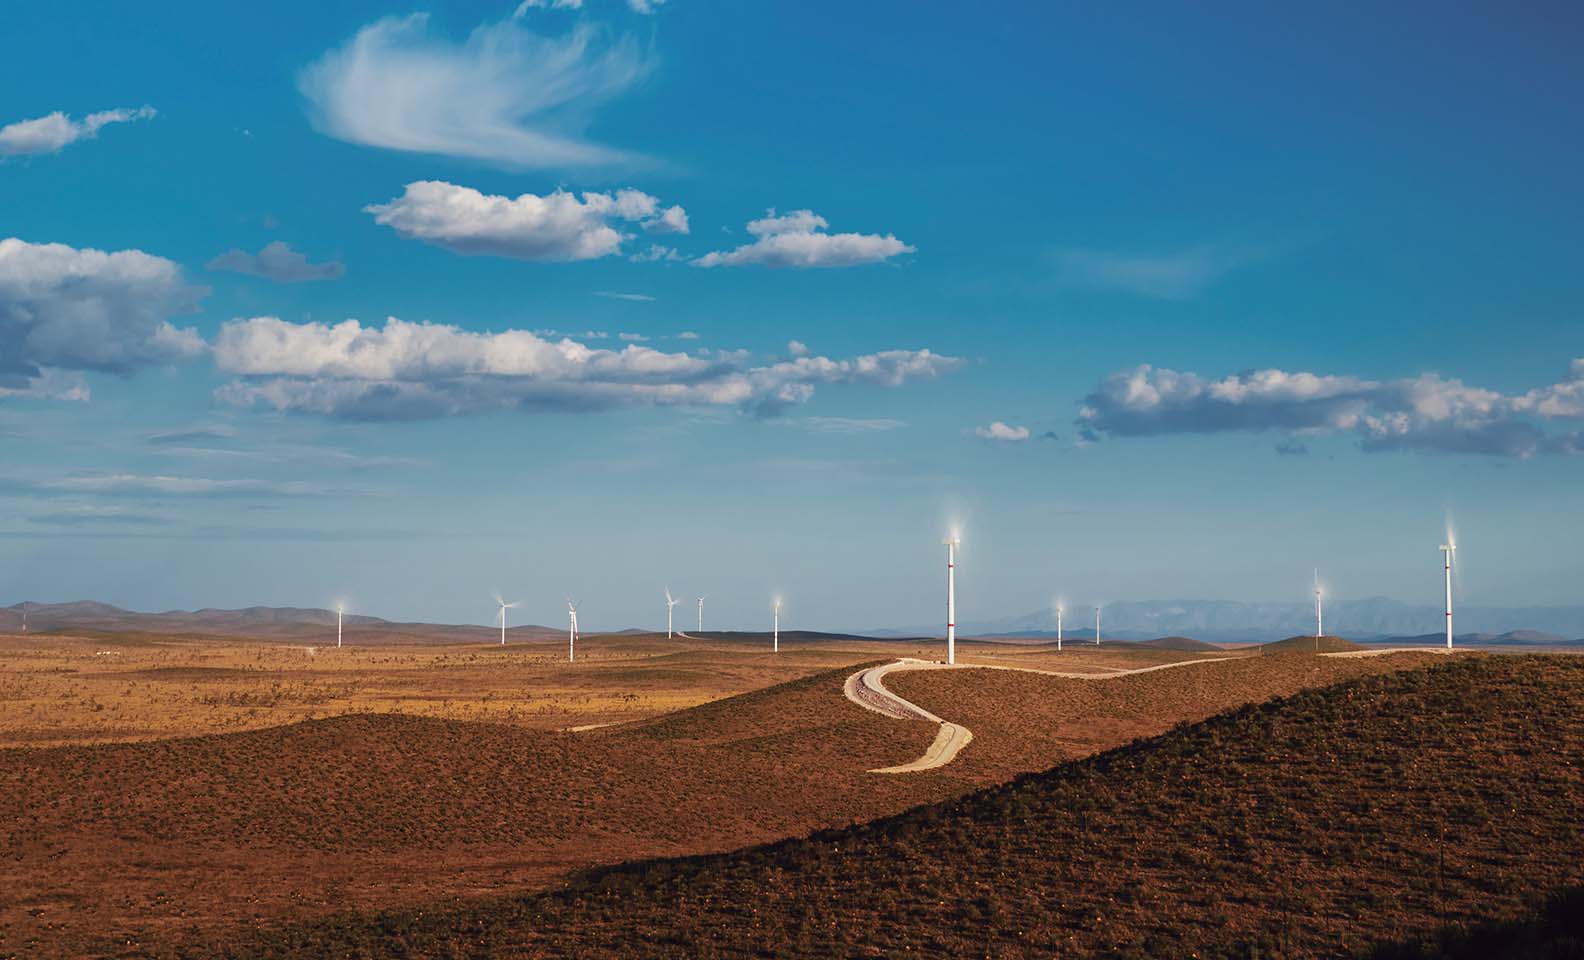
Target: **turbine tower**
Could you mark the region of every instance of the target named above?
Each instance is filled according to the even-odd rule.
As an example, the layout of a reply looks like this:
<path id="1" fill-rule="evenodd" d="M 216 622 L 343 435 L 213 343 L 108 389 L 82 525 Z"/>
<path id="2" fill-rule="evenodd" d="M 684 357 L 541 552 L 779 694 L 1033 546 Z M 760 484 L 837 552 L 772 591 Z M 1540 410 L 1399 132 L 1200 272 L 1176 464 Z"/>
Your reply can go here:
<path id="1" fill-rule="evenodd" d="M 569 662 L 575 662 L 575 646 L 578 635 L 577 607 L 569 596 L 567 602 L 569 613 Z"/>
<path id="2" fill-rule="evenodd" d="M 338 603 L 337 608 L 337 648 L 342 648 L 342 624 L 345 605 Z"/>
<path id="3" fill-rule="evenodd" d="M 705 595 L 697 598 L 698 620 L 698 633 L 703 634 L 703 612 L 704 602 L 707 596 Z"/>
<path id="4" fill-rule="evenodd" d="M 513 602 L 509 603 L 504 601 L 499 594 L 495 594 L 495 599 L 500 607 L 499 613 L 501 634 L 500 645 L 505 645 L 506 641 L 507 609 L 513 608 L 518 606 L 520 602 Z"/>
<path id="5" fill-rule="evenodd" d="M 1057 636 L 1058 652 L 1062 651 L 1062 640 L 1063 618 L 1064 611 L 1062 603 L 1058 603 L 1055 608 L 1057 628 Z"/>
<path id="6" fill-rule="evenodd" d="M 1316 617 L 1316 631 L 1315 635 L 1317 639 L 1323 636 L 1323 621 L 1322 590 L 1318 578 L 1318 571 L 1316 567 L 1314 578 L 1315 613 Z"/>
<path id="7" fill-rule="evenodd" d="M 672 640 L 673 632 L 673 608 L 678 602 L 667 588 L 665 592 L 667 608 L 667 638 Z"/>
<path id="8" fill-rule="evenodd" d="M 1452 567 L 1456 546 L 1450 534 L 1447 543 L 1439 547 L 1444 555 L 1445 589 L 1445 626 L 1446 646 L 1449 651 L 1453 648 L 1452 579 Z"/>
<path id="9" fill-rule="evenodd" d="M 778 597 L 773 600 L 773 652 L 778 654 L 779 646 L 779 614 L 782 603 L 781 599 Z"/>
<path id="10" fill-rule="evenodd" d="M 956 601 L 955 596 L 955 552 L 960 543 L 960 537 L 954 531 L 951 536 L 942 541 L 947 549 L 947 663 L 951 665 L 955 664 Z"/>
<path id="11" fill-rule="evenodd" d="M 1095 608 L 1095 645 L 1100 645 L 1101 641 L 1101 605 L 1097 604 Z"/>

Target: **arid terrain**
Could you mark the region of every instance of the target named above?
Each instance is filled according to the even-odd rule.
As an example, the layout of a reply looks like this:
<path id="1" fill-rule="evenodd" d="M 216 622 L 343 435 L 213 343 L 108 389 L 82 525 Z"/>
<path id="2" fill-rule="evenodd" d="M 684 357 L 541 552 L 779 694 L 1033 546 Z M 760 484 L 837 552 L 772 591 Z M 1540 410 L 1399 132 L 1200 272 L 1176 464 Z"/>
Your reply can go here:
<path id="1" fill-rule="evenodd" d="M 843 696 L 843 682 L 860 665 L 939 654 L 929 643 L 838 640 L 786 643 L 778 656 L 748 638 L 585 637 L 577 664 L 564 663 L 564 640 L 492 645 L 307 647 L 236 639 L 106 635 L 0 637 L 0 835 L 8 883 L 0 895 L 0 956 L 202 956 L 218 943 L 266 955 L 326 953 L 292 938 L 330 936 L 335 955 L 396 955 L 402 941 L 383 942 L 358 926 L 370 911 L 389 910 L 424 929 L 409 955 L 490 955 L 506 942 L 464 951 L 437 925 L 482 910 L 522 955 L 584 953 L 566 933 L 536 940 L 512 926 L 528 895 L 571 896 L 590 882 L 585 871 L 636 860 L 716 854 L 871 822 L 927 803 L 988 803 L 973 793 L 1041 770 L 1060 780 L 1066 763 L 1157 735 L 1188 736 L 1183 726 L 1247 705 L 1382 674 L 1447 672 L 1447 657 L 1424 652 L 1350 658 L 1241 650 L 1188 651 L 1128 645 L 1041 647 L 964 643 L 959 655 L 974 664 L 1087 674 L 1086 680 L 1009 669 L 900 672 L 886 681 L 896 693 L 974 731 L 973 743 L 944 768 L 895 776 L 865 772 L 915 759 L 936 735 L 932 723 L 896 720 L 857 707 Z M 1203 816 L 1209 824 L 1243 816 L 1233 797 Z M 1136 813 L 1136 802 L 1119 800 L 1090 829 Z M 590 949 L 610 950 L 617 926 L 596 926 Z M 1575 677 L 1551 668 L 1534 675 L 1563 692 Z M 1477 654 L 1452 658 L 1452 665 L 1519 662 Z M 1108 679 L 1120 670 L 1185 665 Z M 1120 798 L 1135 787 L 1117 784 L 1100 791 Z M 708 938 L 706 912 L 690 934 Z M 1010 840 L 1006 857 L 1033 855 Z"/>

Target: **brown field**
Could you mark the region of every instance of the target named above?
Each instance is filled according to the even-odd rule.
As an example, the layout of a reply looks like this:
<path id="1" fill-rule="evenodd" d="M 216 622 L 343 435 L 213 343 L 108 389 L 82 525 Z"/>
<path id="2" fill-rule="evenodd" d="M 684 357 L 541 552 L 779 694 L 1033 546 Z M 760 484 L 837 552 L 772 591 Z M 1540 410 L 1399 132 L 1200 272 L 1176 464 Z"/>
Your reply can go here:
<path id="1" fill-rule="evenodd" d="M 887 777 L 863 771 L 914 759 L 933 738 L 933 725 L 882 718 L 844 700 L 841 682 L 856 664 L 939 651 L 914 644 L 834 641 L 786 648 L 778 658 L 754 644 L 632 636 L 587 638 L 576 666 L 560 662 L 560 643 L 335 649 L 138 636 L 116 638 L 0 637 L 0 839 L 8 881 L 0 892 L 0 956 L 144 955 L 346 910 L 415 909 L 556 887 L 579 869 L 642 858 L 713 853 L 873 820 L 1129 742 L 1238 705 L 1357 677 L 1445 661 L 1414 654 L 1346 660 L 1301 655 L 1252 657 L 1095 682 L 998 671 L 900 673 L 887 681 L 898 693 L 974 730 L 975 740 L 957 761 L 938 771 Z M 1048 669 L 1104 671 L 1213 656 L 1165 650 L 1070 645 L 1067 651 L 964 643 L 964 660 Z"/>

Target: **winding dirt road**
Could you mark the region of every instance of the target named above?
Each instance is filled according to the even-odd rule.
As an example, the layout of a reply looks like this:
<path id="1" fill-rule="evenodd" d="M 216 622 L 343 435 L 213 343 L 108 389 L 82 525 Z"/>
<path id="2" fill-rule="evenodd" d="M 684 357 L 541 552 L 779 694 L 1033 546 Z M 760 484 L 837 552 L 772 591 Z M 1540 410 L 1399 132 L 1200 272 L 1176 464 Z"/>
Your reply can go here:
<path id="1" fill-rule="evenodd" d="M 848 699 L 864 708 L 896 719 L 925 721 L 939 724 L 939 730 L 934 741 L 922 756 L 908 764 L 872 769 L 867 772 L 881 774 L 908 773 L 938 768 L 951 762 L 973 739 L 973 733 L 964 726 L 945 720 L 892 692 L 883 685 L 883 678 L 893 672 L 914 670 L 985 669 L 1032 673 L 1069 679 L 1102 680 L 1237 658 L 1231 657 L 1216 657 L 1182 661 L 1137 669 L 1115 669 L 1105 673 L 1064 672 L 995 665 L 965 664 L 948 665 L 940 662 L 905 658 L 855 672 L 845 680 L 844 693 Z"/>

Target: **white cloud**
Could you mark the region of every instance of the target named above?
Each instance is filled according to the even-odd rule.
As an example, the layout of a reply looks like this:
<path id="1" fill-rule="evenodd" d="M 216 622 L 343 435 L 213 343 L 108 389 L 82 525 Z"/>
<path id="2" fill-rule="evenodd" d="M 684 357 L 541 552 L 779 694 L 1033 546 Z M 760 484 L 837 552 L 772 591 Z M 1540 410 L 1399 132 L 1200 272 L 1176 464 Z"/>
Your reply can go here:
<path id="1" fill-rule="evenodd" d="M 462 414 L 494 409 L 587 410 L 629 406 L 731 406 L 767 416 L 810 398 L 817 384 L 861 384 L 896 387 L 913 378 L 932 377 L 956 368 L 961 361 L 924 350 L 891 350 L 843 360 L 810 356 L 759 367 L 748 366 L 742 354 L 717 352 L 708 356 L 664 352 L 632 343 L 618 350 L 592 348 L 567 337 L 555 342 L 524 330 L 482 335 L 443 325 L 388 319 L 383 328 L 364 327 L 354 319 L 335 325 L 290 323 L 268 316 L 225 323 L 213 349 L 218 367 L 241 378 L 217 392 L 223 402 L 360 419 L 405 419 Z"/>
<path id="2" fill-rule="evenodd" d="M 55 243 L 37 245 L 10 237 L 0 241 L 0 390 L 55 396 L 76 391 L 50 370 L 128 373 L 140 367 L 168 363 L 201 354 L 206 347 L 194 331 L 175 327 L 168 318 L 194 310 L 205 289 L 186 285 L 177 263 L 136 250 L 107 252 Z M 85 390 L 71 399 L 85 398 Z"/>
<path id="3" fill-rule="evenodd" d="M 629 88 L 648 72 L 648 64 L 631 36 L 611 41 L 600 28 L 583 23 L 562 37 L 544 37 L 527 29 L 520 18 L 479 25 L 461 44 L 431 35 L 427 14 L 381 19 L 360 29 L 344 46 L 331 50 L 299 73 L 298 87 L 310 104 L 310 118 L 317 129 L 337 139 L 368 146 L 473 159 L 509 169 L 590 166 L 632 162 L 633 155 L 585 141 L 578 133 L 594 105 Z"/>
<path id="4" fill-rule="evenodd" d="M 532 8 L 561 9 L 582 9 L 583 0 L 522 0 L 513 13 L 514 18 L 523 18 Z"/>
<path id="5" fill-rule="evenodd" d="M 21 480 L 0 477 L 0 492 L 33 495 L 64 494 L 126 498 L 190 497 L 201 498 L 264 498 L 322 496 L 335 492 L 320 486 L 301 481 L 268 481 L 252 479 L 216 479 L 197 477 L 119 473 L 94 473 L 43 480 Z"/>
<path id="6" fill-rule="evenodd" d="M 856 418 L 820 416 L 789 418 L 779 422 L 795 427 L 818 433 L 847 434 L 862 434 L 888 431 L 905 427 L 906 423 L 900 420 L 888 418 Z"/>
<path id="7" fill-rule="evenodd" d="M 613 299 L 634 302 L 653 302 L 656 298 L 653 296 L 644 294 L 608 291 L 595 291 L 594 296 L 609 299 Z"/>
<path id="8" fill-rule="evenodd" d="M 417 181 L 406 185 L 403 195 L 382 204 L 371 204 L 364 208 L 379 223 L 390 227 L 406 238 L 418 239 L 464 255 L 492 255 L 524 260 L 562 262 L 594 259 L 618 253 L 631 235 L 621 232 L 612 223 L 652 221 L 657 216 L 658 200 L 638 190 L 623 189 L 613 194 L 588 192 L 578 195 L 560 190 L 544 196 L 525 193 L 515 198 L 493 195 L 442 181 Z"/>
<path id="9" fill-rule="evenodd" d="M 635 12 L 646 15 L 655 13 L 659 7 L 665 3 L 665 0 L 628 0 L 628 7 Z"/>
<path id="10" fill-rule="evenodd" d="M 650 338 L 642 334 L 625 332 L 619 332 L 618 339 L 625 342 L 647 342 Z"/>
<path id="11" fill-rule="evenodd" d="M 1250 252 L 1212 246 L 1200 246 L 1164 254 L 1139 254 L 1076 248 L 1062 248 L 1055 251 L 1058 279 L 1066 284 L 1118 291 L 1160 299 L 1179 300 L 1194 296 L 1233 270 L 1256 258 Z"/>
<path id="12" fill-rule="evenodd" d="M 679 205 L 674 205 L 660 212 L 657 216 L 643 224 L 645 230 L 656 233 L 665 233 L 688 234 L 690 230 L 689 220 L 684 208 Z"/>
<path id="13" fill-rule="evenodd" d="M 800 357 L 807 356 L 809 352 L 809 348 L 802 342 L 794 339 L 789 341 L 787 345 L 787 352 L 794 357 Z"/>
<path id="14" fill-rule="evenodd" d="M 1180 433 L 1281 430 L 1300 436 L 1351 432 L 1367 451 L 1406 450 L 1526 457 L 1541 453 L 1578 452 L 1581 434 L 1547 432 L 1536 420 L 1584 418 L 1584 408 L 1570 402 L 1584 393 L 1584 364 L 1574 360 L 1569 380 L 1512 397 L 1434 374 L 1389 381 L 1269 369 L 1212 380 L 1195 375 L 1143 365 L 1111 376 L 1086 397 L 1078 419 L 1082 439 L 1091 442 L 1105 436 L 1147 436 Z"/>
<path id="15" fill-rule="evenodd" d="M 676 335 L 678 339 L 687 340 L 696 340 L 700 339 L 700 335 L 693 331 L 684 331 Z"/>
<path id="16" fill-rule="evenodd" d="M 96 137 L 99 130 L 109 124 L 129 122 L 155 117 L 157 112 L 150 105 L 134 109 L 122 108 L 89 114 L 80 122 L 71 120 L 66 114 L 58 111 L 39 118 L 15 122 L 0 128 L 0 157 L 54 153 L 75 142 Z"/>
<path id="17" fill-rule="evenodd" d="M 255 255 L 234 248 L 208 262 L 205 267 L 210 270 L 235 272 L 265 278 L 282 283 L 290 283 L 339 278 L 345 274 L 345 266 L 336 260 L 316 264 L 310 263 L 304 255 L 293 250 L 284 241 L 274 241 L 267 244 Z"/>
<path id="18" fill-rule="evenodd" d="M 675 249 L 659 244 L 651 244 L 646 250 L 632 254 L 629 258 L 632 262 L 642 263 L 647 262 L 676 261 L 683 259 Z"/>
<path id="19" fill-rule="evenodd" d="M 975 428 L 974 432 L 977 437 L 991 440 L 1008 442 L 1025 441 L 1031 436 L 1028 427 L 1016 426 L 1011 426 L 1001 421 L 994 421 L 989 425 Z"/>
<path id="20" fill-rule="evenodd" d="M 808 209 L 778 216 L 772 208 L 765 218 L 749 222 L 747 230 L 756 240 L 733 250 L 712 252 L 692 261 L 696 266 L 707 267 L 759 264 L 771 267 L 809 268 L 816 267 L 842 267 L 883 261 L 916 250 L 890 234 L 882 235 L 850 233 L 832 234 L 825 232 L 828 222 Z"/>

